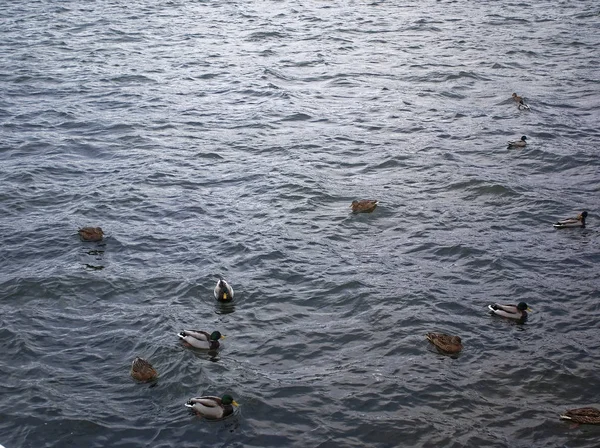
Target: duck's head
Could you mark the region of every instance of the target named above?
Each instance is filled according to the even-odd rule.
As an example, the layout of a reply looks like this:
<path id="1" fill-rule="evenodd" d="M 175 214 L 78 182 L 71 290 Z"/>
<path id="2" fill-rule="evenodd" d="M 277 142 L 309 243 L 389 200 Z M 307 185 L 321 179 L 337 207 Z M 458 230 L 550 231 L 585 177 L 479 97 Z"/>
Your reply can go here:
<path id="1" fill-rule="evenodd" d="M 239 404 L 235 401 L 231 395 L 227 394 L 226 394 L 221 397 L 221 401 L 223 405 L 228 405 L 239 406 Z"/>
<path id="2" fill-rule="evenodd" d="M 350 207 L 354 207 L 358 206 L 359 202 L 358 200 L 353 200 L 350 206 Z"/>
<path id="3" fill-rule="evenodd" d="M 526 141 L 527 139 L 527 137 L 526 136 L 522 136 L 521 139 L 521 141 Z"/>
<path id="4" fill-rule="evenodd" d="M 452 339 L 452 343 L 457 344 L 461 344 L 462 342 L 460 337 L 458 336 L 453 336 Z"/>
<path id="5" fill-rule="evenodd" d="M 532 311 L 525 302 L 521 302 L 517 305 L 517 309 L 520 311 L 527 311 L 531 312 Z"/>
<path id="6" fill-rule="evenodd" d="M 583 211 L 580 215 L 578 215 L 577 219 L 581 221 L 584 221 L 587 217 L 588 214 L 587 211 Z"/>
<path id="7" fill-rule="evenodd" d="M 512 97 L 514 98 L 518 96 L 516 93 L 512 93 Z"/>
<path id="8" fill-rule="evenodd" d="M 211 333 L 210 338 L 211 341 L 217 341 L 220 339 L 224 339 L 225 337 L 219 331 L 215 331 Z"/>

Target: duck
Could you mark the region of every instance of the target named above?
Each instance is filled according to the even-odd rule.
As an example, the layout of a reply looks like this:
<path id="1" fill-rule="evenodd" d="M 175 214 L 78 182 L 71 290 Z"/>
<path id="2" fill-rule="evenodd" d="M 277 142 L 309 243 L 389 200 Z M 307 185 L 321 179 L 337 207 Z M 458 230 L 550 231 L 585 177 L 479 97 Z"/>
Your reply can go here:
<path id="1" fill-rule="evenodd" d="M 508 143 L 508 148 L 521 148 L 526 146 L 526 142 L 527 138 L 526 136 L 522 136 L 520 140 L 510 141 Z"/>
<path id="2" fill-rule="evenodd" d="M 559 221 L 552 226 L 555 228 L 560 228 L 558 229 L 567 228 L 585 228 L 585 221 L 588 215 L 587 211 L 584 211 L 576 217 L 572 218 L 568 218 L 564 220 Z"/>
<path id="3" fill-rule="evenodd" d="M 207 332 L 200 330 L 185 330 L 178 333 L 179 338 L 188 344 L 195 348 L 209 350 L 217 350 L 220 346 L 219 340 L 226 338 L 218 331 L 214 331 L 210 334 Z"/>
<path id="4" fill-rule="evenodd" d="M 463 349 L 461 338 L 457 336 L 453 336 L 441 333 L 433 333 L 431 332 L 426 334 L 426 338 L 440 351 L 445 353 L 454 354 L 458 353 Z"/>
<path id="5" fill-rule="evenodd" d="M 513 100 L 518 103 L 518 108 L 522 110 L 530 110 L 530 107 L 526 104 L 524 102 L 523 98 L 515 93 L 513 93 L 512 96 Z"/>
<path id="6" fill-rule="evenodd" d="M 154 381 L 158 377 L 158 373 L 150 363 L 146 360 L 137 356 L 132 363 L 130 374 L 136 380 L 142 382 L 149 382 Z"/>
<path id="7" fill-rule="evenodd" d="M 378 204 L 378 200 L 354 200 L 351 205 L 353 213 L 370 213 L 374 211 Z"/>
<path id="8" fill-rule="evenodd" d="M 218 420 L 230 416 L 234 411 L 234 406 L 238 408 L 239 404 L 233 399 L 232 395 L 224 394 L 221 398 L 212 396 L 205 396 L 192 398 L 186 402 L 185 406 L 190 408 L 198 415 L 207 419 Z"/>
<path id="9" fill-rule="evenodd" d="M 233 300 L 234 292 L 232 288 L 224 279 L 219 279 L 214 289 L 214 295 L 217 300 L 225 302 Z"/>
<path id="10" fill-rule="evenodd" d="M 600 424 L 600 410 L 596 408 L 590 407 L 586 407 L 582 408 L 579 408 L 567 410 L 564 414 L 560 415 L 561 419 L 569 420 L 577 424 Z"/>
<path id="11" fill-rule="evenodd" d="M 95 242 L 103 240 L 103 230 L 99 227 L 84 227 L 80 229 L 79 228 L 78 232 L 81 239 L 83 241 Z"/>
<path id="12" fill-rule="evenodd" d="M 527 311 L 531 312 L 532 311 L 525 302 L 521 302 L 516 305 L 503 305 L 497 304 L 489 305 L 488 307 L 491 313 L 503 317 L 518 320 L 523 320 L 527 318 Z"/>

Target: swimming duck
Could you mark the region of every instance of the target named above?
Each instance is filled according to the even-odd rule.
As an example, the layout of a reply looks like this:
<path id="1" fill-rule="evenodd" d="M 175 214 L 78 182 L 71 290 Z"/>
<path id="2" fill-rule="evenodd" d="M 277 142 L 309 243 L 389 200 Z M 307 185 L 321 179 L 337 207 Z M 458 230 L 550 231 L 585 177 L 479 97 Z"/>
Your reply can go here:
<path id="1" fill-rule="evenodd" d="M 522 136 L 520 140 L 513 141 L 509 141 L 508 144 L 508 148 L 521 148 L 526 146 L 526 140 L 527 140 L 526 136 Z"/>
<path id="2" fill-rule="evenodd" d="M 451 336 L 446 334 L 440 333 L 427 333 L 426 338 L 440 351 L 445 353 L 454 354 L 460 352 L 462 348 L 461 338 L 457 336 Z"/>
<path id="3" fill-rule="evenodd" d="M 527 315 L 527 311 L 531 312 L 532 311 L 525 302 L 521 302 L 517 305 L 503 305 L 497 304 L 489 305 L 488 307 L 492 314 L 511 319 L 522 320 L 526 319 Z"/>
<path id="4" fill-rule="evenodd" d="M 234 294 L 232 287 L 224 280 L 220 279 L 217 283 L 214 290 L 214 294 L 215 298 L 219 301 L 229 301 L 233 300 Z"/>
<path id="5" fill-rule="evenodd" d="M 239 406 L 239 404 L 235 401 L 231 395 L 225 394 L 221 398 L 210 396 L 192 398 L 186 402 L 185 406 L 190 408 L 197 414 L 208 419 L 218 420 L 226 417 L 234 413 L 233 406 Z"/>
<path id="6" fill-rule="evenodd" d="M 200 330 L 185 330 L 177 334 L 179 338 L 195 348 L 209 350 L 217 350 L 220 346 L 219 340 L 226 338 L 218 331 L 214 331 L 210 334 L 207 332 Z"/>
<path id="7" fill-rule="evenodd" d="M 374 211 L 378 204 L 378 200 L 354 200 L 350 206 L 354 213 L 370 213 Z"/>
<path id="8" fill-rule="evenodd" d="M 512 96 L 513 100 L 518 103 L 518 108 L 524 110 L 530 110 L 530 107 L 526 104 L 524 102 L 523 98 L 515 93 L 513 93 Z"/>
<path id="9" fill-rule="evenodd" d="M 148 361 L 137 356 L 132 363 L 130 374 L 135 380 L 143 382 L 149 382 L 154 380 L 158 377 L 158 373 Z"/>
<path id="10" fill-rule="evenodd" d="M 82 241 L 86 241 L 95 242 L 103 240 L 103 230 L 99 227 L 84 227 L 78 230 L 79 235 Z"/>
<path id="11" fill-rule="evenodd" d="M 585 228 L 585 221 L 588 215 L 587 211 L 584 211 L 576 217 L 563 220 L 559 221 L 552 226 L 555 228 Z"/>
<path id="12" fill-rule="evenodd" d="M 559 415 L 561 419 L 569 420 L 575 423 L 580 424 L 600 424 L 600 410 L 592 407 L 587 407 L 583 408 L 579 408 L 568 410 L 562 415 Z"/>

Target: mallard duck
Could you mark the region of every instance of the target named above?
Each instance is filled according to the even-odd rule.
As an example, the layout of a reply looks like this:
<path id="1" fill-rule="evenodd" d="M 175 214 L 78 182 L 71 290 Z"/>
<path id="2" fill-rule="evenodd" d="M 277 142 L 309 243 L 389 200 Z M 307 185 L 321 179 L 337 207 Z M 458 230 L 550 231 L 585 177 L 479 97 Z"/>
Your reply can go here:
<path id="1" fill-rule="evenodd" d="M 513 93 L 512 96 L 513 100 L 518 103 L 518 108 L 521 109 L 526 110 L 530 110 L 530 107 L 526 104 L 524 102 L 523 98 L 515 93 Z"/>
<path id="2" fill-rule="evenodd" d="M 220 346 L 219 340 L 226 338 L 218 331 L 214 331 L 210 334 L 207 332 L 200 330 L 185 330 L 177 334 L 179 338 L 195 348 L 209 350 L 217 350 Z"/>
<path id="3" fill-rule="evenodd" d="M 95 242 L 103 240 L 103 230 L 99 227 L 84 227 L 78 230 L 79 235 L 82 241 L 86 241 Z"/>
<path id="4" fill-rule="evenodd" d="M 451 336 L 446 334 L 440 333 L 427 333 L 426 338 L 440 351 L 445 353 L 454 354 L 460 352 L 462 348 L 461 338 L 457 336 Z"/>
<path id="5" fill-rule="evenodd" d="M 497 304 L 489 305 L 488 307 L 492 314 L 507 318 L 519 320 L 524 320 L 527 316 L 527 311 L 531 312 L 532 311 L 525 302 L 521 302 L 517 305 L 503 305 Z"/>
<path id="6" fill-rule="evenodd" d="M 587 211 L 584 211 L 576 217 L 572 218 L 568 218 L 564 220 L 559 221 L 552 226 L 555 228 L 585 228 L 585 221 L 588 215 Z"/>
<path id="7" fill-rule="evenodd" d="M 559 417 L 562 419 L 569 420 L 575 423 L 580 424 L 600 424 L 600 410 L 592 407 L 586 407 L 584 408 L 579 408 L 568 410 Z"/>
<path id="8" fill-rule="evenodd" d="M 220 279 L 217 283 L 214 290 L 214 294 L 215 298 L 219 301 L 224 301 L 224 302 L 233 300 L 234 292 L 232 288 L 224 279 Z"/>
<path id="9" fill-rule="evenodd" d="M 158 377 L 158 373 L 148 361 L 137 356 L 132 363 L 131 371 L 130 373 L 133 378 L 138 381 L 145 382 L 150 382 L 154 380 Z"/>
<path id="10" fill-rule="evenodd" d="M 355 213 L 370 213 L 374 211 L 378 204 L 378 200 L 354 200 L 351 205 L 352 211 Z"/>
<path id="11" fill-rule="evenodd" d="M 219 420 L 233 414 L 234 410 L 233 406 L 239 406 L 239 404 L 235 401 L 231 395 L 225 394 L 221 398 L 210 396 L 192 398 L 186 402 L 185 406 L 190 408 L 197 414 L 208 419 Z"/>
<path id="12" fill-rule="evenodd" d="M 508 144 L 508 148 L 521 148 L 526 146 L 526 142 L 527 138 L 526 136 L 522 136 L 520 140 L 513 141 L 509 141 Z"/>

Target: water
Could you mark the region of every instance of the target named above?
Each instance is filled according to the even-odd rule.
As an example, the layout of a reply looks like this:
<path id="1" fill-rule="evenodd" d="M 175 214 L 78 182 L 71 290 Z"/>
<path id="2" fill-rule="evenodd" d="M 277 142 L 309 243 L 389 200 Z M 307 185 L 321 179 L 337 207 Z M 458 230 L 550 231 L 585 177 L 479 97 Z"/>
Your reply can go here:
<path id="1" fill-rule="evenodd" d="M 598 447 L 600 429 L 591 425 L 573 429 L 557 418 L 566 408 L 599 405 L 599 165 L 598 156 L 600 10 L 595 2 L 478 2 L 120 1 L 98 0 L 93 2 L 7 1 L 1 10 L 0 87 L 0 346 L 0 443 L 8 447 L 170 447 L 174 446 L 231 447 Z M 211 424 L 190 415 L 183 405 L 190 396 L 232 394 L 241 405 L 236 416 Z M 226 333 L 225 346 L 216 357 L 182 347 L 176 333 L 193 327 Z M 526 324 L 518 325 L 488 316 L 488 303 L 523 301 L 535 310 Z M 423 336 L 431 330 L 461 335 L 465 349 L 456 359 L 436 354 Z M 137 385 L 128 375 L 135 355 L 149 359 L 161 374 L 157 386 Z M 232 307 L 216 305 L 211 292 L 220 274 L 233 284 L 237 297 Z M 588 228 L 554 231 L 552 222 L 588 210 Z M 102 244 L 80 242 L 75 231 L 83 225 L 103 226 L 107 236 Z M 351 215 L 349 205 L 356 198 L 379 198 L 380 206 L 371 215 Z M 505 141 L 527 135 L 527 148 L 508 151 Z M 532 111 L 519 111 L 510 97 L 513 91 L 524 96 Z"/>

